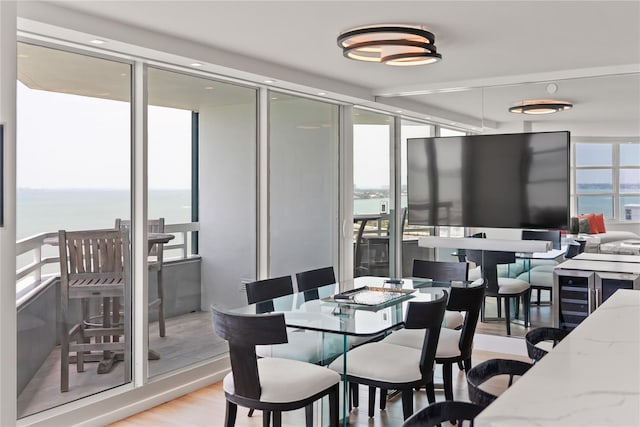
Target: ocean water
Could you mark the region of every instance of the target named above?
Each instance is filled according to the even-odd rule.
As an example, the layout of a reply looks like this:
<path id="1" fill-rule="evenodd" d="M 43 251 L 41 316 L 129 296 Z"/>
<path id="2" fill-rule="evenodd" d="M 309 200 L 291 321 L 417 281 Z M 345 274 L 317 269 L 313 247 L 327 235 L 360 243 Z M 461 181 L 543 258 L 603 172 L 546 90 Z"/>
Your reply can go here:
<path id="1" fill-rule="evenodd" d="M 74 230 L 105 228 L 113 228 L 116 218 L 130 219 L 131 193 L 127 190 L 93 190 L 79 189 L 75 190 L 67 189 L 63 190 L 51 189 L 18 189 L 16 205 L 17 239 L 20 240 L 40 233 L 57 231 L 61 229 Z M 149 190 L 148 209 L 150 218 L 165 217 L 165 223 L 182 223 L 191 221 L 191 199 L 190 190 Z"/>

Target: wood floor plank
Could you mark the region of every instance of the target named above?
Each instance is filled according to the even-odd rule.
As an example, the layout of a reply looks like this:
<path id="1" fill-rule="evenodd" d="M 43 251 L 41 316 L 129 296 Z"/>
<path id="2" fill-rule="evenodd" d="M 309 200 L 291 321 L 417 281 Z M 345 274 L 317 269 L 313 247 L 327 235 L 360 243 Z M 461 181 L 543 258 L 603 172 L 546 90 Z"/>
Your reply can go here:
<path id="1" fill-rule="evenodd" d="M 158 427 L 191 426 L 223 426 L 225 413 L 225 400 L 222 383 L 219 382 L 148 410 L 112 424 L 111 427 L 132 427 L 153 425 Z M 387 410 L 379 411 L 376 399 L 376 411 L 373 418 L 369 418 L 367 412 L 367 388 L 361 387 L 360 393 L 361 407 L 353 410 L 350 415 L 350 426 L 385 427 L 392 427 L 401 426 L 403 422 L 401 399 L 398 395 L 387 402 Z M 253 417 L 248 417 L 246 408 L 238 408 L 236 427 L 258 427 L 262 425 L 262 415 L 257 411 Z M 464 374 L 454 367 L 454 399 L 468 401 L 467 386 Z M 526 357 L 483 351 L 474 351 L 473 358 L 474 364 L 493 358 L 505 358 L 518 360 L 529 361 Z M 296 413 L 283 415 L 283 426 L 299 427 L 304 424 L 304 415 L 301 410 Z M 424 391 L 414 392 L 414 405 L 415 411 L 429 404 Z M 504 389 L 504 381 L 493 382 L 489 391 L 498 392 Z M 442 391 L 437 391 L 436 395 L 437 401 L 444 400 L 444 395 Z"/>

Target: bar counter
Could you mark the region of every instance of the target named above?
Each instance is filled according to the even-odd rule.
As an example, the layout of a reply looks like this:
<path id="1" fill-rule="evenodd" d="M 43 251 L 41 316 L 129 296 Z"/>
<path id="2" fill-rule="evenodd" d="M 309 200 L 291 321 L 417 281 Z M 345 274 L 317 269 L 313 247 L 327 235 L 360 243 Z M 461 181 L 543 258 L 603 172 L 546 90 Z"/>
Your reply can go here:
<path id="1" fill-rule="evenodd" d="M 618 290 L 540 361 L 478 416 L 475 421 L 476 427 L 553 426 L 640 426 L 640 290 Z"/>

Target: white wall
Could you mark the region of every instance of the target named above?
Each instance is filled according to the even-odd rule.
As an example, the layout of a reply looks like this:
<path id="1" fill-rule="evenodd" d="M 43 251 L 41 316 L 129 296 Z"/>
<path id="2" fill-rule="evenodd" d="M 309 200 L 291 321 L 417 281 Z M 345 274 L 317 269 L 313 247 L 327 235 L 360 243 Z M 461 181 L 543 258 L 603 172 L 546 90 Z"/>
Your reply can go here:
<path id="1" fill-rule="evenodd" d="M 0 231 L 0 293 L 0 312 L 2 316 L 0 320 L 0 425 L 6 426 L 15 424 L 16 414 L 16 327 L 15 282 L 16 250 L 15 207 L 15 160 L 16 92 L 16 3 L 9 1 L 0 1 L 0 124 L 4 124 L 4 136 L 3 159 L 0 171 L 3 188 L 2 206 L 4 215 L 4 224 Z"/>

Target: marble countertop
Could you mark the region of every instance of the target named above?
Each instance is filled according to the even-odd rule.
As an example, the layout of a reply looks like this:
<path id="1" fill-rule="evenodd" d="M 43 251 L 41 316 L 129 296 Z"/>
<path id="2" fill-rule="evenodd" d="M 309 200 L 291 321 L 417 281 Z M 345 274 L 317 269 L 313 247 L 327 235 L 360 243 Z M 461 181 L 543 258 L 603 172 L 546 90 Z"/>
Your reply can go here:
<path id="1" fill-rule="evenodd" d="M 475 421 L 476 427 L 495 426 L 640 426 L 640 290 L 618 290 L 529 371 L 478 416 Z"/>

